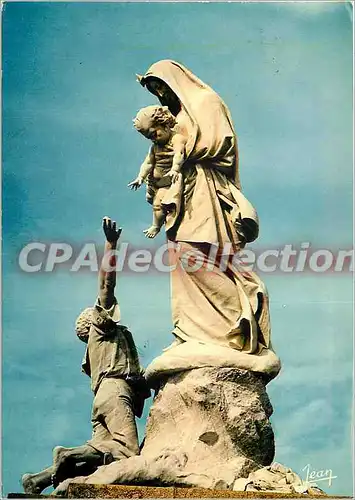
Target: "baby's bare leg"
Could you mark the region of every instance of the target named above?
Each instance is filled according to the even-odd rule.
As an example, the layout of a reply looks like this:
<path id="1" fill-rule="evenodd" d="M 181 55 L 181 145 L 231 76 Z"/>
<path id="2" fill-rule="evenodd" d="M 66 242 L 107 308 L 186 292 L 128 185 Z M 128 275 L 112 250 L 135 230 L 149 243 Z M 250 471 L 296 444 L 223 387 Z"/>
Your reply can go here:
<path id="1" fill-rule="evenodd" d="M 165 216 L 164 212 L 162 208 L 160 196 L 159 199 L 155 199 L 153 203 L 153 221 L 151 226 L 143 231 L 148 238 L 154 238 L 159 232 L 165 221 Z"/>

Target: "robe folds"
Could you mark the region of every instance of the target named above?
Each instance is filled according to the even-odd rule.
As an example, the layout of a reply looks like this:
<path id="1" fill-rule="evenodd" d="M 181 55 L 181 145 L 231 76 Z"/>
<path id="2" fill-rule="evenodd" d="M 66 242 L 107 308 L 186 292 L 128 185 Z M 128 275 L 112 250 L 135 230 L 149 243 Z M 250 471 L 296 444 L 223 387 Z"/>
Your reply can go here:
<path id="1" fill-rule="evenodd" d="M 174 324 L 174 334 L 179 342 L 195 341 L 208 345 L 218 345 L 253 355 L 258 355 L 264 350 L 271 349 L 268 295 L 265 286 L 254 272 L 247 272 L 230 264 L 221 268 L 220 257 L 227 253 L 232 254 L 243 248 L 245 244 L 257 238 L 259 225 L 256 211 L 240 190 L 237 138 L 228 108 L 216 92 L 198 78 L 189 70 L 175 61 L 164 60 L 153 64 L 139 81 L 149 88 L 149 78 L 157 78 L 165 83 L 179 99 L 181 108 L 176 117 L 178 125 L 187 133 L 186 153 L 181 177 L 167 192 L 162 203 L 167 213 L 165 226 L 168 239 L 178 244 L 179 250 L 170 250 L 171 261 L 177 267 L 171 274 L 172 311 Z M 204 256 L 204 264 L 197 272 L 190 272 L 184 269 L 184 254 L 194 252 Z M 211 260 L 211 247 L 215 248 L 217 259 Z"/>

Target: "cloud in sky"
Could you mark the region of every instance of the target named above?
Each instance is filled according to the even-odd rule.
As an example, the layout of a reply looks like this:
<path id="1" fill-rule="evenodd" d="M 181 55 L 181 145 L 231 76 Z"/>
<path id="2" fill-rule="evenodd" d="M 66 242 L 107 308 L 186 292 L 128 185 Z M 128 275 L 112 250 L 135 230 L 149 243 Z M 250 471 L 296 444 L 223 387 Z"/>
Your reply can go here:
<path id="1" fill-rule="evenodd" d="M 83 346 L 75 337 L 72 326 L 80 310 L 95 302 L 96 276 L 83 272 L 71 274 L 65 271 L 28 275 L 19 271 L 16 259 L 21 248 L 31 241 L 102 242 L 100 220 L 105 214 L 116 218 L 124 228 L 123 237 L 133 245 L 154 248 L 158 243 L 145 241 L 142 232 L 151 219 L 151 207 L 144 202 L 144 192 L 131 193 L 125 185 L 133 179 L 150 144 L 133 129 L 132 120 L 139 108 L 156 102 L 135 80 L 135 73 L 142 73 L 156 60 L 170 58 L 182 62 L 220 94 L 230 108 L 239 139 L 243 190 L 257 207 L 261 221 L 260 248 L 309 241 L 316 247 L 348 248 L 352 243 L 352 27 L 347 8 L 344 4 L 256 3 L 32 3 L 6 3 L 3 12 L 3 461 L 4 492 L 18 491 L 20 474 L 48 466 L 54 445 L 75 446 L 90 438 L 90 408 L 92 400 L 88 378 L 79 372 Z M 271 299 L 273 342 L 283 361 L 283 372 L 268 388 L 275 411 L 273 419 L 277 441 L 277 459 L 299 472 L 306 463 L 333 468 L 339 477 L 328 492 L 349 495 L 353 486 L 349 445 L 351 421 L 352 313 L 351 276 L 302 275 L 265 276 Z M 121 275 L 118 291 L 124 321 L 134 333 L 143 362 L 146 366 L 171 341 L 170 292 L 168 275 Z M 138 426 L 142 437 L 148 408 Z"/>

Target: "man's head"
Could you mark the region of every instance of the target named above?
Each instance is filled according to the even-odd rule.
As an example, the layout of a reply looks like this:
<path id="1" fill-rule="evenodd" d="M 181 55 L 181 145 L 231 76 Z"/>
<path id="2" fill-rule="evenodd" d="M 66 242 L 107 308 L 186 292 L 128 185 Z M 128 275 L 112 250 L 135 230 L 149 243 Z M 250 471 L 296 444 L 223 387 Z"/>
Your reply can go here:
<path id="1" fill-rule="evenodd" d="M 166 106 L 149 106 L 140 110 L 134 120 L 134 127 L 143 135 L 157 144 L 162 145 L 166 144 L 170 140 L 172 133 L 172 129 L 176 124 L 176 120 L 175 118 Z"/>
<path id="2" fill-rule="evenodd" d="M 83 310 L 78 317 L 75 324 L 75 330 L 77 335 L 79 339 L 86 343 L 88 342 L 90 328 L 91 328 L 93 317 L 93 309 L 94 308 L 90 307 Z"/>

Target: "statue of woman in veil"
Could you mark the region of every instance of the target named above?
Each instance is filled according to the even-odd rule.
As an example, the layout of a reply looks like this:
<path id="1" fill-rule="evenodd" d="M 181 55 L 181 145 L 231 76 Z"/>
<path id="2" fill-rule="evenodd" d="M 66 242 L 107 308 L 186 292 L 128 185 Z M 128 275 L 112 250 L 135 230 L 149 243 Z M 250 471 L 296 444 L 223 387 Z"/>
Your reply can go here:
<path id="1" fill-rule="evenodd" d="M 143 76 L 138 76 L 139 82 L 158 98 L 162 105 L 167 106 L 176 118 L 178 125 L 187 132 L 186 155 L 179 184 L 174 184 L 163 200 L 167 213 L 165 227 L 168 239 L 179 244 L 179 250 L 172 256 L 177 262 L 185 252 L 198 252 L 204 256 L 204 266 L 196 272 L 187 272 L 179 266 L 171 273 L 172 295 L 172 310 L 174 325 L 175 345 L 191 341 L 201 344 L 231 348 L 244 354 L 258 355 L 271 351 L 268 297 L 265 286 L 254 272 L 246 272 L 233 266 L 229 260 L 227 267 L 219 265 L 221 257 L 227 253 L 234 254 L 244 247 L 246 243 L 255 240 L 258 234 L 258 220 L 256 212 L 241 191 L 239 172 L 237 139 L 229 110 L 217 93 L 181 64 L 170 60 L 162 60 L 152 65 Z M 273 359 L 273 369 L 276 375 L 279 369 L 279 360 Z"/>

